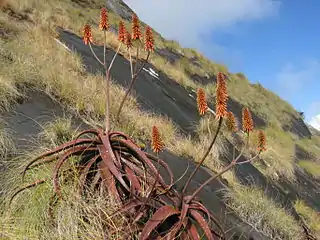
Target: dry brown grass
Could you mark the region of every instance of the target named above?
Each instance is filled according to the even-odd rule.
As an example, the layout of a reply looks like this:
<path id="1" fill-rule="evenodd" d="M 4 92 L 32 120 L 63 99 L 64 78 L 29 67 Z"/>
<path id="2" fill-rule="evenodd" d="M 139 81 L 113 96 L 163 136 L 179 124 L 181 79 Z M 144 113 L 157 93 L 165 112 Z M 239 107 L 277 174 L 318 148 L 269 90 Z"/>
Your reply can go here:
<path id="1" fill-rule="evenodd" d="M 295 180 L 295 171 L 294 169 L 296 165 L 294 159 L 295 148 L 295 144 L 293 139 L 290 133 L 285 132 L 269 127 L 264 130 L 267 137 L 267 151 L 261 154 L 261 157 L 267 167 L 266 167 L 258 161 L 254 163 L 256 167 L 264 173 L 264 174 L 272 179 L 277 180 L 281 177 L 287 178 L 288 180 L 293 181 Z M 255 146 L 257 139 L 257 132 L 253 132 L 251 139 L 251 146 Z"/>
<path id="2" fill-rule="evenodd" d="M 226 193 L 226 198 L 230 201 L 229 205 L 237 214 L 254 228 L 270 238 L 270 239 L 281 240 L 286 239 L 295 240 L 299 240 L 303 239 L 303 235 L 302 230 L 298 223 L 282 208 L 266 197 L 263 190 L 251 187 L 236 185 L 233 190 Z"/>
<path id="3" fill-rule="evenodd" d="M 9 0 L 16 11 L 23 12 L 33 7 L 30 17 L 34 22 L 36 26 L 20 26 L 21 23 L 17 23 L 22 29 L 18 39 L 6 42 L 1 41 L 1 49 L 4 49 L 5 55 L 13 56 L 13 62 L 8 63 L 8 59 L 1 57 L 0 69 L 2 74 L 6 76 L 4 80 L 8 89 L 12 86 L 22 85 L 44 90 L 48 93 L 56 97 L 93 124 L 101 125 L 105 106 L 104 101 L 105 97 L 104 92 L 101 88 L 102 76 L 94 76 L 86 73 L 83 68 L 80 57 L 75 54 L 70 54 L 55 42 L 53 38 L 54 34 L 53 27 L 59 25 L 70 29 L 79 35 L 83 24 L 91 19 L 97 20 L 99 9 L 91 8 L 83 17 L 81 14 L 82 10 L 68 1 L 59 1 L 22 0 L 15 2 Z M 203 135 L 208 130 L 202 129 L 200 142 L 178 135 L 174 126 L 169 119 L 161 118 L 153 114 L 141 112 L 135 99 L 130 97 L 122 113 L 122 124 L 112 126 L 142 141 L 149 141 L 151 134 L 151 126 L 157 125 L 162 133 L 168 149 L 181 156 L 188 156 L 198 161 L 209 143 L 210 135 Z M 32 201 L 23 207 L 28 214 L 20 213 L 27 219 L 32 216 L 38 216 L 23 223 L 22 228 L 11 228 L 10 223 L 14 220 L 10 217 L 5 225 L 6 233 L 11 235 L 11 229 L 19 237 L 26 233 L 31 237 L 40 233 L 35 230 L 28 230 L 28 224 L 35 224 L 35 229 L 42 226 L 39 221 L 42 211 L 41 205 L 37 208 L 32 208 L 33 203 L 39 204 L 44 197 L 48 189 L 45 186 L 36 193 L 28 196 Z M 154 57 L 152 61 L 159 61 L 156 66 L 161 70 L 170 69 L 169 75 L 185 86 L 197 87 L 182 70 L 177 70 L 171 65 L 165 65 L 159 57 Z M 118 107 L 119 99 L 125 94 L 123 89 L 113 84 L 111 94 L 112 120 Z M 224 145 L 218 144 L 217 148 L 213 150 L 209 159 L 205 164 L 216 171 L 222 168 L 218 160 L 219 154 L 226 150 L 218 147 Z M 108 42 L 109 46 L 117 46 L 115 35 L 110 34 Z M 249 209 L 255 209 L 245 200 L 241 206 L 244 210 Z M 67 231 L 72 232 L 70 224 L 69 227 L 60 226 L 61 234 Z M 264 224 L 273 229 L 272 223 L 273 219 L 269 218 Z M 209 85 L 206 90 L 213 93 L 214 85 Z M 67 216 L 63 216 L 62 223 L 67 222 Z M 231 87 L 231 94 L 238 90 Z M 57 129 L 62 129 L 69 125 L 63 125 Z M 57 135 L 52 135 L 48 138 L 52 139 Z M 72 235 L 68 235 L 69 239 L 73 239 Z M 231 172 L 229 178 L 233 178 Z M 41 197 L 37 200 L 37 194 Z M 268 206 L 273 209 L 273 205 Z M 47 230 L 47 235 L 51 232 Z"/>
<path id="4" fill-rule="evenodd" d="M 118 204 L 114 201 L 112 197 L 97 193 L 89 195 L 86 199 L 79 199 L 76 191 L 77 179 L 74 171 L 74 181 L 70 181 L 63 189 L 64 193 L 68 195 L 68 198 L 58 204 L 55 209 L 55 217 L 54 224 L 51 222 L 47 212 L 48 200 L 52 194 L 52 183 L 48 182 L 22 194 L 16 198 L 13 204 L 10 208 L 6 208 L 0 219 L 0 232 L 2 239 L 70 239 L 105 239 L 120 239 L 123 235 L 123 229 L 126 225 L 126 219 L 121 216 L 114 218 L 108 217 L 118 208 Z M 15 159 L 10 165 L 10 169 L 3 176 L 0 180 L 6 180 L 6 186 L 4 194 L 9 196 L 15 191 L 14 187 L 19 186 L 21 181 L 19 173 L 24 162 L 40 152 L 49 149 L 62 143 L 71 138 L 78 132 L 72 128 L 70 118 L 58 119 L 53 122 L 43 126 L 43 130 L 39 135 L 37 139 L 33 139 L 33 143 L 34 151 L 29 151 Z M 51 176 L 51 172 L 50 167 L 44 167 L 41 171 L 33 170 L 27 180 L 42 178 Z M 106 233 L 102 230 L 107 225 L 111 232 Z M 90 221 L 84 221 L 83 216 L 87 217 Z M 0 201 L 5 196 L 0 196 Z"/>
<path id="5" fill-rule="evenodd" d="M 317 212 L 311 208 L 307 206 L 305 202 L 301 200 L 297 200 L 295 203 L 295 208 L 297 211 L 303 218 L 306 222 L 307 224 L 310 228 L 312 232 L 317 239 L 320 239 L 320 217 L 319 212 Z"/>

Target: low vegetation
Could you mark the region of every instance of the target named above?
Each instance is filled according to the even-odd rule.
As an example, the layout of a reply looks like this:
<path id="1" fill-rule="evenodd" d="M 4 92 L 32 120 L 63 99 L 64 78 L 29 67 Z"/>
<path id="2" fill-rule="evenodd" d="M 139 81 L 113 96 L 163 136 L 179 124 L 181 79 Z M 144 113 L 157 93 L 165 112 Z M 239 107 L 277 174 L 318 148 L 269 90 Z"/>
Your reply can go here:
<path id="1" fill-rule="evenodd" d="M 302 200 L 297 200 L 295 203 L 295 207 L 297 211 L 304 219 L 307 223 L 314 235 L 316 239 L 319 239 L 320 237 L 320 217 L 319 213 L 314 210 L 306 205 Z"/>
<path id="2" fill-rule="evenodd" d="M 286 239 L 298 240 L 303 239 L 303 235 L 301 229 L 298 224 L 293 217 L 289 215 L 286 211 L 276 204 L 271 200 L 265 197 L 263 190 L 252 187 L 248 187 L 239 185 L 235 187 L 234 186 L 233 191 L 229 191 L 226 193 L 226 197 L 229 202 L 229 206 L 235 211 L 237 212 L 239 216 L 250 224 L 253 228 L 258 230 L 262 232 L 271 239 L 275 239 L 279 240 Z"/>
<path id="3" fill-rule="evenodd" d="M 298 165 L 307 172 L 316 178 L 320 179 L 320 163 L 314 161 L 308 160 L 300 160 L 299 162 L 298 160 Z"/>
<path id="4" fill-rule="evenodd" d="M 108 96 L 101 86 L 104 82 L 103 76 L 94 76 L 86 73 L 82 66 L 81 58 L 75 54 L 70 54 L 58 45 L 52 37 L 55 33 L 54 29 L 55 25 L 63 26 L 79 33 L 84 23 L 97 18 L 97 9 L 92 9 L 84 16 L 75 4 L 62 1 L 58 4 L 47 2 L 43 5 L 37 1 L 26 1 L 17 6 L 12 3 L 16 12 L 25 13 L 35 24 L 31 24 L 26 27 L 18 21 L 13 24 L 17 30 L 21 28 L 18 39 L 13 38 L 9 41 L 1 41 L 1 72 L 5 77 L 3 86 L 9 91 L 4 91 L 5 97 L 11 101 L 0 102 L 4 110 L 8 110 L 17 99 L 22 95 L 24 88 L 32 88 L 44 90 L 55 97 L 78 113 L 90 124 L 100 127 L 105 126 L 103 118 L 106 108 L 104 99 Z M 61 223 L 53 229 L 42 223 L 51 218 L 46 210 L 52 193 L 50 182 L 44 182 L 38 187 L 27 193 L 23 193 L 14 200 L 16 209 L 8 214 L 4 223 L 4 234 L 10 239 L 27 235 L 32 238 L 41 235 L 49 236 L 58 228 L 58 235 L 73 239 L 78 238 L 78 228 L 85 239 L 102 238 L 106 224 L 110 230 L 111 238 L 119 239 L 119 235 L 123 234 L 130 218 L 122 218 L 116 223 L 109 218 L 119 206 L 110 200 L 106 200 L 107 194 L 102 196 L 98 193 L 88 192 L 89 196 L 85 198 L 88 204 L 79 199 L 77 193 L 77 171 L 72 171 L 69 177 L 74 180 L 71 185 L 64 185 L 63 194 L 70 196 L 69 201 L 59 201 L 59 207 L 55 209 L 55 222 Z M 135 99 L 129 95 L 120 114 L 121 124 L 117 121 L 117 113 L 120 106 L 118 99 L 126 94 L 124 90 L 111 82 L 110 101 L 110 122 L 112 129 L 116 129 L 124 132 L 137 141 L 150 142 L 152 135 L 152 126 L 157 126 L 161 131 L 161 136 L 168 149 L 181 156 L 188 156 L 201 163 L 207 149 L 212 149 L 206 158 L 217 158 L 227 149 L 223 149 L 223 138 L 218 139 L 213 148 L 209 148 L 217 126 L 209 130 L 211 134 L 205 135 L 199 134 L 200 140 L 194 140 L 178 134 L 175 127 L 170 120 L 140 111 Z M 41 144 L 36 149 L 51 149 L 74 138 L 75 133 L 68 130 L 71 124 L 70 120 L 56 123 L 46 127 L 41 138 Z M 171 77 L 186 86 L 194 88 L 198 87 L 184 72 L 178 70 L 167 63 L 163 64 L 163 59 L 155 57 L 153 53 L 148 61 L 159 61 L 166 72 L 171 69 Z M 41 171 L 31 170 L 26 180 L 31 180 L 47 178 L 52 175 L 50 166 L 42 166 Z M 280 225 L 272 225 L 272 217 L 264 219 L 264 226 L 257 229 L 268 234 L 270 229 L 279 237 L 286 234 L 280 231 Z M 119 42 L 115 34 L 107 32 L 107 45 L 117 49 Z M 219 172 L 224 171 L 226 166 L 212 161 L 205 161 L 204 164 Z M 246 211 L 250 211 L 252 206 L 249 202 L 243 201 L 241 207 Z M 112 26 L 118 25 L 118 16 L 109 15 Z M 274 165 L 273 169 L 287 168 L 290 174 L 290 167 L 286 166 L 285 160 L 280 166 Z M 213 85 L 205 88 L 210 100 L 210 94 L 217 86 Z M 77 166 L 77 159 L 72 159 L 70 167 L 74 170 Z M 228 90 L 233 97 L 232 82 L 228 81 Z M 97 28 L 92 28 L 94 37 L 99 36 Z M 121 53 L 125 53 L 129 59 L 130 55 L 125 48 L 121 48 Z M 83 216 L 92 220 L 92 225 L 83 220 Z M 26 196 L 31 199 L 27 204 L 22 203 Z M 289 222 L 292 229 L 298 225 L 294 222 Z M 19 180 L 15 178 L 9 181 L 18 184 Z M 107 202 L 111 205 L 106 209 L 102 207 Z M 37 4 L 37 7 L 30 11 L 30 6 Z M 279 209 L 270 203 L 269 208 Z M 232 178 L 232 174 L 228 173 L 228 180 Z M 97 42 L 103 43 L 103 36 Z M 209 122 L 214 123 L 213 119 L 209 117 Z M 249 224 L 255 219 L 248 219 Z M 101 221 L 101 215 L 106 218 Z M 48 145 L 42 146 L 47 141 Z M 62 12 L 55 16 L 56 12 Z"/>

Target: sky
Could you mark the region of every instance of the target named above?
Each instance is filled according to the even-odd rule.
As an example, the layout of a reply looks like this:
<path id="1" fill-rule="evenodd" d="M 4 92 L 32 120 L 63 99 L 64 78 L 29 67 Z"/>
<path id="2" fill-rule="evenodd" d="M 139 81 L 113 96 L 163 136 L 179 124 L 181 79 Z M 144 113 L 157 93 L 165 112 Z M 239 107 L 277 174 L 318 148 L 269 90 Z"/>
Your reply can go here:
<path id="1" fill-rule="evenodd" d="M 317 78 L 320 74 L 320 0 L 314 0 L 196 0 L 163 0 L 159 1 L 135 0 L 125 0 L 126 4 L 130 6 L 142 20 L 152 27 L 166 38 L 176 40 L 184 47 L 190 47 L 198 50 L 213 61 L 225 64 L 231 72 L 243 72 L 253 84 L 257 82 L 274 92 L 294 106 L 294 108 L 305 113 L 306 121 L 320 130 L 320 79 Z"/>

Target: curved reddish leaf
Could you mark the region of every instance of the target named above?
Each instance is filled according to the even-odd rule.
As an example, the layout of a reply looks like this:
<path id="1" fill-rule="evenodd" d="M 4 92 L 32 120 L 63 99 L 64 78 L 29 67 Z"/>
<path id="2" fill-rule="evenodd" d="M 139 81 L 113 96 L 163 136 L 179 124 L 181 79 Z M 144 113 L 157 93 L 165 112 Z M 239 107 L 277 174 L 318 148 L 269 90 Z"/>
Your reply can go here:
<path id="1" fill-rule="evenodd" d="M 175 238 L 176 235 L 183 225 L 184 224 L 186 224 L 186 219 L 189 208 L 189 204 L 186 204 L 184 201 L 181 208 L 181 212 L 179 217 L 179 221 L 169 230 L 168 239 L 172 239 Z"/>
<path id="2" fill-rule="evenodd" d="M 96 144 L 97 142 L 97 141 L 93 139 L 76 139 L 78 140 L 73 140 L 63 144 L 59 146 L 54 149 L 43 154 L 30 161 L 24 169 L 22 173 L 22 178 L 23 180 L 26 172 L 32 164 L 43 158 L 50 156 L 64 150 L 66 150 L 72 147 L 74 147 L 83 144 L 91 144 L 89 143 Z"/>
<path id="3" fill-rule="evenodd" d="M 100 131 L 97 129 L 88 129 L 86 130 L 85 130 L 81 132 L 77 135 L 75 137 L 75 139 L 81 138 L 79 137 L 85 134 L 92 134 L 98 136 Z"/>
<path id="4" fill-rule="evenodd" d="M 60 198 L 62 197 L 60 191 L 60 187 L 58 178 L 59 172 L 60 169 L 63 164 L 70 156 L 75 155 L 82 154 L 88 151 L 92 151 L 96 150 L 96 147 L 81 146 L 77 146 L 65 152 L 59 160 L 54 169 L 53 177 L 53 181 L 54 189 L 57 194 Z"/>
<path id="5" fill-rule="evenodd" d="M 131 185 L 135 191 L 136 190 L 141 191 L 141 186 L 137 177 L 133 171 L 127 166 L 124 166 L 124 168 L 127 174 L 127 176 L 131 183 Z"/>
<path id="6" fill-rule="evenodd" d="M 207 236 L 208 240 L 214 240 L 211 230 L 208 224 L 202 216 L 202 215 L 195 210 L 194 209 L 190 209 L 189 211 L 191 215 L 196 221 L 199 225 L 204 231 L 205 235 Z"/>
<path id="7" fill-rule="evenodd" d="M 119 171 L 116 167 L 114 163 L 116 160 L 111 148 L 109 140 L 104 137 L 103 136 L 102 142 L 103 140 L 103 145 L 98 145 L 98 148 L 101 156 L 105 165 L 114 176 L 128 192 L 129 191 L 131 190 L 129 188 L 122 177 L 121 173 Z"/>
<path id="8" fill-rule="evenodd" d="M 27 189 L 38 185 L 43 183 L 48 179 L 39 179 L 41 180 L 36 180 L 36 181 L 20 189 L 14 193 L 11 197 L 9 201 L 9 205 L 10 205 L 15 196 L 21 192 Z"/>
<path id="9" fill-rule="evenodd" d="M 200 237 L 196 227 L 194 224 L 190 224 L 190 228 L 189 226 L 188 229 L 189 236 L 191 236 L 192 240 L 200 240 Z"/>
<path id="10" fill-rule="evenodd" d="M 141 240 L 145 240 L 148 239 L 148 238 L 152 232 L 161 222 L 165 221 L 168 217 L 179 214 L 179 211 L 172 207 L 173 206 L 165 205 L 156 211 L 153 215 L 148 221 L 145 225 L 141 233 L 140 238 Z"/>
<path id="11" fill-rule="evenodd" d="M 97 160 L 100 156 L 101 155 L 97 155 L 93 157 L 86 165 L 81 174 L 79 178 L 80 185 L 79 186 L 79 194 L 83 193 L 82 192 L 83 186 L 84 188 L 85 181 L 87 177 L 89 171 L 92 166 Z"/>
<path id="12" fill-rule="evenodd" d="M 130 137 L 126 134 L 122 132 L 116 131 L 112 131 L 114 132 L 110 132 L 109 135 L 109 139 L 112 140 L 114 139 L 111 139 L 119 136 L 125 139 L 130 139 Z"/>
<path id="13" fill-rule="evenodd" d="M 170 179 L 170 184 L 168 185 L 172 185 L 174 180 L 173 174 L 170 168 L 166 162 L 165 162 L 161 159 L 157 157 L 152 155 L 153 154 L 146 153 L 146 156 L 152 160 L 160 163 L 160 165 L 164 167 L 167 172 Z"/>
<path id="14" fill-rule="evenodd" d="M 120 161 L 121 157 L 118 151 L 114 151 L 115 157 L 116 159 L 115 164 L 117 168 L 121 169 L 122 165 L 121 167 L 121 162 Z"/>
<path id="15" fill-rule="evenodd" d="M 213 233 L 219 238 L 225 239 L 226 237 L 224 233 L 224 232 L 223 228 L 219 222 L 209 211 L 204 205 L 197 201 L 192 201 L 192 204 L 191 202 L 190 207 L 199 211 L 200 211 L 204 212 L 207 216 L 208 221 L 209 219 L 208 225 L 209 223 L 209 226 L 211 221 L 215 223 L 215 224 L 218 228 L 222 235 L 221 235 L 215 231 Z"/>
<path id="16" fill-rule="evenodd" d="M 146 163 L 148 166 L 152 171 L 155 177 L 158 173 L 157 168 L 156 168 L 143 151 L 138 147 L 130 141 L 126 140 L 119 140 L 119 142 L 123 144 L 128 148 L 134 153 L 135 153 L 136 157 L 142 160 L 142 162 Z M 160 184 L 166 187 L 166 185 L 161 175 L 158 180 Z"/>
<path id="17" fill-rule="evenodd" d="M 106 163 L 107 162 L 102 161 L 98 164 L 100 173 L 102 180 L 102 184 L 103 182 L 106 188 L 107 188 L 109 193 L 111 193 L 113 197 L 115 197 L 116 200 L 119 201 L 121 200 L 120 195 L 116 186 L 116 185 L 113 173 L 112 175 L 111 173 Z"/>

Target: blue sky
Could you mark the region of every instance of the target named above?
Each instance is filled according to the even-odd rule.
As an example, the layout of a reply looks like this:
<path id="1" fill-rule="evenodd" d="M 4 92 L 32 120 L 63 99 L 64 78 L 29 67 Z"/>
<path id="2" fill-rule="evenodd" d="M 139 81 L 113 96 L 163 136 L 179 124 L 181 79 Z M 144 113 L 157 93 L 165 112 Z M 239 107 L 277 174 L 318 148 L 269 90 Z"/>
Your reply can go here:
<path id="1" fill-rule="evenodd" d="M 135 10 L 140 18 L 160 32 L 164 37 L 177 40 L 184 46 L 198 49 L 208 57 L 214 61 L 225 63 L 232 72 L 242 72 L 253 82 L 259 81 L 262 85 L 276 93 L 293 105 L 298 110 L 304 111 L 308 121 L 318 114 L 320 119 L 320 79 L 320 32 L 319 28 L 320 18 L 320 0 L 223 0 L 200 0 L 196 1 L 186 0 L 177 0 L 173 1 L 165 0 L 153 2 L 143 0 L 128 0 L 124 1 Z"/>

